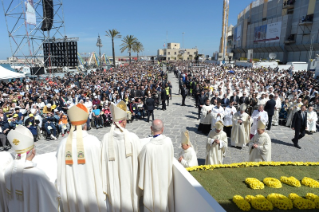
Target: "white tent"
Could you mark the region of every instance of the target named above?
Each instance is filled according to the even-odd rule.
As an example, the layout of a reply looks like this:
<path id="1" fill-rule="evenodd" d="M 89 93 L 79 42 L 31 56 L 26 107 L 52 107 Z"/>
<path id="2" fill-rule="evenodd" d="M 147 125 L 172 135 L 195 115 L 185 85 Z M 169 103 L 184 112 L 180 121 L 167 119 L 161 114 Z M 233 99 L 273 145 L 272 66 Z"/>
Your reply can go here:
<path id="1" fill-rule="evenodd" d="M 2 66 L 0 66 L 0 80 L 3 80 L 17 78 L 24 78 L 25 76 L 25 74 L 19 73 L 14 72 L 7 69 Z"/>

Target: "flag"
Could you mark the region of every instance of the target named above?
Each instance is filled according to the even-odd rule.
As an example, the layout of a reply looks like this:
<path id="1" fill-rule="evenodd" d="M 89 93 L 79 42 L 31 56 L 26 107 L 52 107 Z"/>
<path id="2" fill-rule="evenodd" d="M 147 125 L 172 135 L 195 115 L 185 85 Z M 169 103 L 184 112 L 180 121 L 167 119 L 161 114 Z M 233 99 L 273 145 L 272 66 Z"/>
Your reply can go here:
<path id="1" fill-rule="evenodd" d="M 163 46 L 165 47 L 165 42 Z"/>

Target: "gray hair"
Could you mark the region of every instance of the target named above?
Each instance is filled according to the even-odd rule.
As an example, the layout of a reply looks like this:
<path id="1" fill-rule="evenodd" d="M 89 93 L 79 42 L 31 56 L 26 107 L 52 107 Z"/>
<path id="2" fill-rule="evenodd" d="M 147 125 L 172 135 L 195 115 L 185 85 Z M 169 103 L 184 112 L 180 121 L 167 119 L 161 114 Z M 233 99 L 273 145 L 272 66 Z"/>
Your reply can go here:
<path id="1" fill-rule="evenodd" d="M 158 120 L 154 120 L 152 123 L 152 128 L 153 132 L 158 132 L 162 130 L 164 126 L 163 122 L 161 120 L 157 119 Z"/>

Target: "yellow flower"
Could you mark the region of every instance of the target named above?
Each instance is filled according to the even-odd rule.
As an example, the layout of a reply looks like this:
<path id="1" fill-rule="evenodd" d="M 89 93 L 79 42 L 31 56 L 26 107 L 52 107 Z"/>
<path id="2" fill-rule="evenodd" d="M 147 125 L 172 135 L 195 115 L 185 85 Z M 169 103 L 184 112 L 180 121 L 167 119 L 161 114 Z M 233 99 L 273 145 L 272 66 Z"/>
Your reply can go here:
<path id="1" fill-rule="evenodd" d="M 319 208 L 319 196 L 312 193 L 307 193 L 306 198 L 307 199 L 308 199 L 314 202 L 315 204 L 315 206 L 318 210 Z"/>
<path id="2" fill-rule="evenodd" d="M 273 204 L 262 195 L 256 195 L 256 197 L 252 198 L 251 202 L 251 206 L 257 210 L 261 210 L 268 211 L 273 210 Z"/>
<path id="3" fill-rule="evenodd" d="M 255 189 L 264 189 L 264 184 L 262 182 L 255 178 L 246 178 L 245 181 L 245 183 L 249 185 L 250 188 Z"/>
<path id="4" fill-rule="evenodd" d="M 289 177 L 282 176 L 280 179 L 281 182 L 287 184 L 291 186 L 297 187 L 301 187 L 300 181 L 298 180 L 294 177 L 293 176 Z"/>
<path id="5" fill-rule="evenodd" d="M 311 178 L 305 177 L 304 177 L 301 182 L 303 185 L 313 188 L 319 188 L 319 182 Z"/>
<path id="6" fill-rule="evenodd" d="M 273 205 L 279 209 L 285 210 L 289 210 L 293 208 L 293 204 L 291 200 L 285 196 L 281 194 L 276 193 L 272 193 L 267 196 L 267 198 Z"/>
<path id="7" fill-rule="evenodd" d="M 270 178 L 264 178 L 263 183 L 268 186 L 274 188 L 281 188 L 282 186 L 281 182 L 277 179 L 276 178 L 272 178 L 268 177 Z"/>
<path id="8" fill-rule="evenodd" d="M 250 204 L 241 196 L 240 195 L 236 195 L 233 197 L 233 201 L 237 206 L 240 210 L 245 211 L 249 211 L 251 208 Z"/>
<path id="9" fill-rule="evenodd" d="M 315 203 L 312 201 L 308 199 L 305 199 L 299 196 L 295 193 L 291 193 L 290 195 L 289 193 L 289 200 L 290 198 L 293 202 L 294 207 L 295 207 L 301 210 L 310 209 L 314 209 L 315 207 Z"/>

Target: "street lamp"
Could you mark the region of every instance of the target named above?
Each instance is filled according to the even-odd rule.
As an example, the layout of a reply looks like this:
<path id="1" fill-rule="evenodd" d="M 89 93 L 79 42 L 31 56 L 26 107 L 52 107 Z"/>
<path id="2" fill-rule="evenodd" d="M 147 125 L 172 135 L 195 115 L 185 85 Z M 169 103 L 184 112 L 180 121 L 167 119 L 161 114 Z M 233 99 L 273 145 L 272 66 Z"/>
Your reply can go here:
<path id="1" fill-rule="evenodd" d="M 98 37 L 97 41 L 96 46 L 99 47 L 99 59 L 100 65 L 99 63 L 100 66 L 100 70 L 101 68 L 101 62 L 102 64 L 101 57 L 101 47 L 103 46 L 102 43 L 101 38 L 100 40 L 100 35 L 98 35 Z"/>

